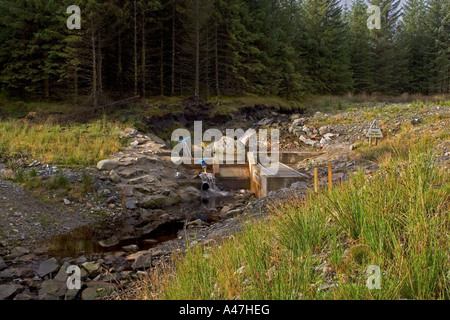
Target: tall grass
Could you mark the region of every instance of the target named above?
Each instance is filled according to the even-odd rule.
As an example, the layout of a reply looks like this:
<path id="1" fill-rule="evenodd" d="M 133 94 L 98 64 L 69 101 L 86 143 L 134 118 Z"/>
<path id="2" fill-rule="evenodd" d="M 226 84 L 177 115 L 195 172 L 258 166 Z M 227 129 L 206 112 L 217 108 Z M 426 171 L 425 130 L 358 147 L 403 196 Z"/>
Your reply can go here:
<path id="1" fill-rule="evenodd" d="M 430 144 L 418 143 L 407 153 L 394 154 L 391 161 L 377 174 L 369 179 L 362 172 L 332 191 L 324 191 L 318 195 L 311 193 L 304 199 L 294 199 L 272 206 L 272 215 L 264 222 L 249 224 L 243 232 L 215 248 L 210 249 L 197 245 L 189 248 L 187 254 L 176 257 L 174 267 L 166 267 L 153 273 L 148 281 L 137 283 L 132 294 L 123 298 L 142 299 L 345 299 L 450 299 L 450 281 L 448 274 L 450 267 L 449 172 L 438 167 Z M 368 268 L 371 264 L 382 268 L 382 290 L 369 290 L 366 285 Z M 323 288 L 324 283 L 332 287 Z"/>
<path id="2" fill-rule="evenodd" d="M 31 125 L 25 124 L 20 121 L 12 121 L 0 122 L 0 153 L 9 156 L 15 156 L 19 154 L 41 161 L 43 163 L 50 163 L 68 167 L 81 167 L 94 165 L 99 161 L 118 151 L 123 145 L 119 138 L 119 124 L 100 120 L 87 124 L 77 124 L 69 126 L 50 125 L 50 124 Z"/>

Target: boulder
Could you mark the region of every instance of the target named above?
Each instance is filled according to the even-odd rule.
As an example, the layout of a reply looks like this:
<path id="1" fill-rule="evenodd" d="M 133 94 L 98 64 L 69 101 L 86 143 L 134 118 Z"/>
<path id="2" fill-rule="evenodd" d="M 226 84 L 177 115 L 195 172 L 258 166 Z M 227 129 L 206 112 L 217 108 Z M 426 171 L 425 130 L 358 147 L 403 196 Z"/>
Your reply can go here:
<path id="1" fill-rule="evenodd" d="M 22 247 L 17 247 L 11 250 L 10 256 L 11 258 L 15 258 L 23 256 L 30 253 L 30 250 L 28 248 Z"/>
<path id="2" fill-rule="evenodd" d="M 67 269 L 69 268 L 70 264 L 67 262 L 65 262 L 57 274 L 54 278 L 54 280 L 61 282 L 66 282 L 68 278 Z"/>
<path id="3" fill-rule="evenodd" d="M 92 262 L 86 262 L 82 264 L 82 267 L 86 270 L 90 277 L 95 277 L 99 274 L 101 266 L 99 264 Z"/>
<path id="4" fill-rule="evenodd" d="M 119 239 L 113 237 L 105 240 L 99 241 L 99 245 L 104 248 L 108 248 L 116 246 L 119 244 Z"/>
<path id="5" fill-rule="evenodd" d="M 100 299 L 111 296 L 116 290 L 115 286 L 113 284 L 102 282 L 89 282 L 91 283 L 87 283 L 87 288 L 82 292 L 81 297 L 82 300 L 95 300 Z"/>
<path id="6" fill-rule="evenodd" d="M 121 164 L 117 161 L 111 160 L 101 160 L 97 165 L 97 169 L 101 171 L 110 171 L 115 169 L 119 167 L 120 165 Z"/>
<path id="7" fill-rule="evenodd" d="M 134 138 L 138 135 L 138 131 L 136 129 L 132 128 L 127 128 L 124 130 L 119 132 L 119 138 L 122 139 L 130 139 Z"/>
<path id="8" fill-rule="evenodd" d="M 17 294 L 22 292 L 24 289 L 24 287 L 23 286 L 14 284 L 15 285 L 0 285 L 0 300 L 6 300 L 11 298 Z"/>
<path id="9" fill-rule="evenodd" d="M 58 300 L 65 296 L 67 289 L 66 283 L 62 283 L 52 279 L 45 281 L 41 284 L 41 287 L 39 291 L 39 298 L 43 300 Z"/>
<path id="10" fill-rule="evenodd" d="M 201 195 L 200 191 L 196 188 L 192 187 L 188 187 L 179 191 L 179 194 L 183 201 L 186 202 L 196 201 L 196 200 L 200 199 Z"/>
<path id="11" fill-rule="evenodd" d="M 140 207 L 147 209 L 161 209 L 175 205 L 176 205 L 180 203 L 182 199 L 178 196 L 170 197 L 159 195 L 155 195 L 157 196 L 153 196 L 145 197 L 143 201 L 139 203 Z"/>
<path id="12" fill-rule="evenodd" d="M 40 277 L 42 278 L 46 276 L 47 275 L 55 273 L 59 271 L 60 267 L 59 263 L 55 258 L 51 258 L 45 261 L 40 264 L 37 272 Z"/>
<path id="13" fill-rule="evenodd" d="M 139 247 L 136 245 L 128 245 L 130 246 L 125 246 L 121 248 L 126 252 L 137 252 L 139 251 Z"/>
<path id="14" fill-rule="evenodd" d="M 111 170 L 109 175 L 112 181 L 116 183 L 121 183 L 122 180 L 118 173 L 114 170 Z"/>
<path id="15" fill-rule="evenodd" d="M 6 268 L 7 268 L 7 265 L 1 256 L 0 259 L 0 271 Z"/>
<path id="16" fill-rule="evenodd" d="M 132 267 L 134 270 L 143 269 L 147 269 L 152 267 L 152 256 L 149 252 L 149 254 L 146 254 L 138 256 L 134 263 L 133 262 Z"/>

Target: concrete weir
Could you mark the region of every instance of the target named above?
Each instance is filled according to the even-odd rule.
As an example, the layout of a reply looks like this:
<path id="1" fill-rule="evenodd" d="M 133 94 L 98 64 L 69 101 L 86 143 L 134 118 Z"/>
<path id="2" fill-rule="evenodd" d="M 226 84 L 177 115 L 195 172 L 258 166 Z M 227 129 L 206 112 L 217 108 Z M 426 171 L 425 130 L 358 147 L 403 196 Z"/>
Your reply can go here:
<path id="1" fill-rule="evenodd" d="M 218 182 L 218 186 L 222 189 L 227 190 L 236 190 L 245 189 L 250 190 L 258 197 L 265 197 L 271 192 L 290 187 L 293 183 L 307 179 L 307 176 L 282 163 L 279 164 L 279 170 L 276 172 L 256 161 L 253 153 L 247 153 L 247 163 L 243 165 L 233 164 L 220 165 L 216 162 L 213 166 L 213 172 Z M 301 157 L 306 157 L 306 154 L 289 155 L 285 152 L 283 157 L 280 156 L 280 160 L 295 159 L 294 161 Z"/>

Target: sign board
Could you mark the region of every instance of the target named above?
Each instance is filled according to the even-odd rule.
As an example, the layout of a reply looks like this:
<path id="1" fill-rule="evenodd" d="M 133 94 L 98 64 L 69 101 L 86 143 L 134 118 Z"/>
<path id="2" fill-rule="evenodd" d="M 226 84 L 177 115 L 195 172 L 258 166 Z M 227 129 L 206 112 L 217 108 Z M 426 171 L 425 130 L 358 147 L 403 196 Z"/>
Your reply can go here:
<path id="1" fill-rule="evenodd" d="M 381 129 L 377 121 L 375 120 L 372 124 L 372 125 L 367 134 L 367 138 L 383 138 L 382 130 Z"/>

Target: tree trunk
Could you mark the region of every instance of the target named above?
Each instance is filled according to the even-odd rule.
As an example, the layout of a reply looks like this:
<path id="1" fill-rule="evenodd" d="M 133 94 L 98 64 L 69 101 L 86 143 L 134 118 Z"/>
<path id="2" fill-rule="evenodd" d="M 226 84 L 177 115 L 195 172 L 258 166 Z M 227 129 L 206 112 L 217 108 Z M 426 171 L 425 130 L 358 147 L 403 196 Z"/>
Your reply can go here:
<path id="1" fill-rule="evenodd" d="M 78 63 L 79 62 L 75 61 L 74 72 L 74 93 L 75 99 L 74 97 L 75 103 L 76 104 L 78 104 L 78 69 Z"/>
<path id="2" fill-rule="evenodd" d="M 195 98 L 199 99 L 200 93 L 200 5 L 199 0 L 196 0 L 195 4 L 196 24 L 196 61 L 195 66 L 196 64 L 195 89 Z"/>
<path id="3" fill-rule="evenodd" d="M 102 80 L 103 76 L 103 71 L 102 67 L 103 63 L 102 46 L 102 41 L 100 32 L 99 32 L 97 37 L 98 39 L 98 61 L 99 59 L 98 66 L 98 90 L 100 97 L 101 98 L 103 91 L 103 84 Z"/>
<path id="4" fill-rule="evenodd" d="M 49 80 L 49 75 L 47 74 L 46 73 L 44 81 L 45 89 L 45 97 L 46 101 L 48 101 L 50 97 Z"/>
<path id="5" fill-rule="evenodd" d="M 122 45 L 121 34 L 119 31 L 118 40 L 118 73 L 117 75 L 118 79 L 117 79 L 120 85 L 120 88 L 122 94 L 124 90 L 123 85 L 123 75 L 122 56 Z"/>
<path id="6" fill-rule="evenodd" d="M 172 32 L 172 61 L 171 88 L 171 96 L 175 96 L 175 68 L 176 48 L 176 25 L 175 21 L 176 17 L 176 3 L 177 2 L 173 1 L 173 11 Z"/>
<path id="7" fill-rule="evenodd" d="M 164 96 L 165 92 L 164 91 L 164 34 L 161 38 L 161 42 L 160 57 L 160 95 L 163 96 Z"/>
<path id="8" fill-rule="evenodd" d="M 96 54 L 95 35 L 93 22 L 91 17 L 91 31 L 92 51 L 92 68 L 93 72 L 92 79 L 92 90 L 94 101 L 94 106 L 98 108 L 98 102 L 97 81 L 97 75 Z"/>
<path id="9" fill-rule="evenodd" d="M 220 91 L 219 80 L 219 68 L 218 49 L 218 26 L 216 22 L 215 27 L 215 78 L 216 90 L 217 104 L 219 104 Z"/>
<path id="10" fill-rule="evenodd" d="M 136 97 L 138 94 L 138 66 L 137 47 L 137 0 L 134 0 L 134 92 Z"/>
<path id="11" fill-rule="evenodd" d="M 142 14 L 142 97 L 145 98 L 146 94 L 146 50 L 145 31 L 145 25 L 146 27 L 145 18 L 146 18 L 145 13 L 145 9 L 144 7 Z"/>

